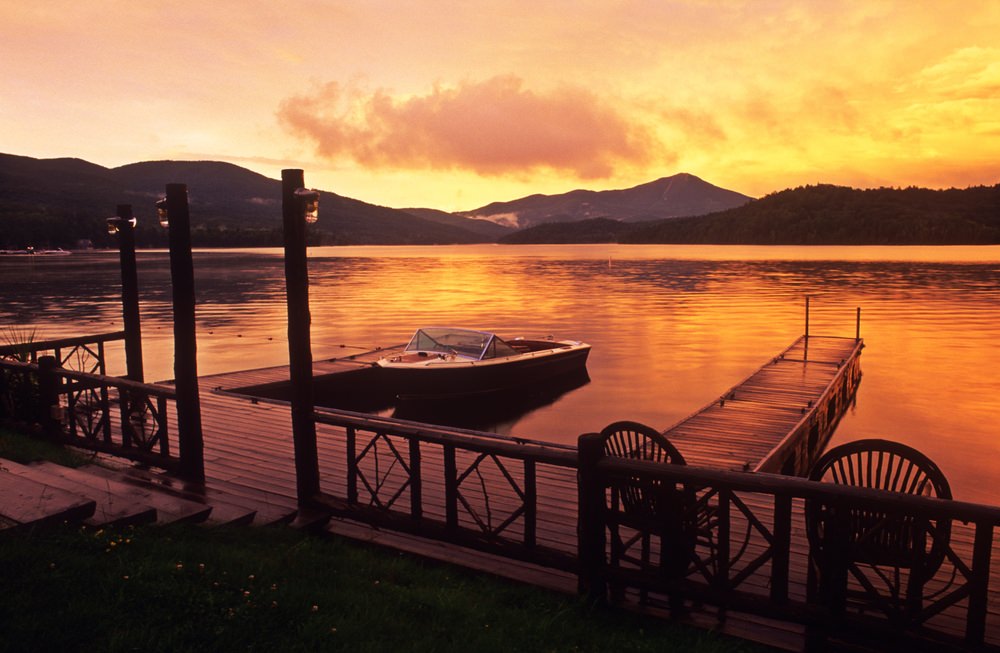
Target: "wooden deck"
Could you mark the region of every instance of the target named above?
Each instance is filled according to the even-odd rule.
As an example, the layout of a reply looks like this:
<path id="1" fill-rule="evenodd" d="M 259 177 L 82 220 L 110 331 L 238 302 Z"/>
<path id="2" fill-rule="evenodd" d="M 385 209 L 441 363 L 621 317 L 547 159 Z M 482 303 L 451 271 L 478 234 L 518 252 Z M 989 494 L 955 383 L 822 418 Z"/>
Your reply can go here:
<path id="1" fill-rule="evenodd" d="M 271 398 L 271 394 L 281 394 L 281 387 L 289 383 L 289 365 L 281 365 L 264 368 L 242 370 L 199 377 L 202 391 L 210 390 L 214 392 L 235 392 Z M 336 377 L 353 377 L 371 368 L 374 362 L 392 352 L 402 350 L 406 343 L 397 345 L 372 349 L 354 348 L 345 347 L 343 355 L 327 358 L 314 360 L 312 364 L 314 381 L 319 384 Z"/>
<path id="2" fill-rule="evenodd" d="M 293 520 L 306 527 L 321 524 L 331 533 L 436 559 L 565 593 L 576 593 L 578 578 L 572 569 L 535 564 L 401 531 L 378 528 L 347 518 L 313 521 L 308 514 L 297 513 L 296 482 L 289 405 L 268 393 L 288 382 L 287 365 L 201 378 L 201 399 L 206 481 L 195 488 L 166 474 L 134 469 L 127 473 L 132 484 L 161 490 L 208 505 L 219 511 L 249 511 L 251 524 L 265 524 Z M 862 343 L 853 339 L 810 337 L 807 357 L 802 339 L 718 399 L 666 431 L 692 465 L 725 470 L 760 469 L 789 461 L 788 452 L 798 438 L 813 447 L 819 430 L 834 427 L 852 385 L 840 379 L 857 379 L 861 371 L 853 369 Z M 536 503 L 538 545 L 571 558 L 577 555 L 578 485 L 574 466 L 538 463 L 532 490 Z M 745 615 L 732 608 L 720 613 L 711 609 L 694 611 L 686 618 L 692 622 L 789 650 L 802 649 L 804 628 L 795 624 Z M 323 493 L 346 498 L 349 439 L 346 428 L 319 421 L 316 432 Z M 422 506 L 426 520 L 446 521 L 448 502 L 443 481 L 449 464 L 443 448 L 435 445 L 421 448 Z M 504 469 L 476 467 L 474 485 L 496 483 L 481 513 L 494 520 L 519 504 L 518 490 L 504 485 L 504 476 L 524 487 L 525 475 L 509 465 Z M 800 601 L 805 595 L 805 561 L 808 549 L 803 526 L 802 504 L 794 501 L 789 598 Z M 314 362 L 315 377 L 352 375 L 366 368 L 386 350 L 372 350 Z M 1000 646 L 1000 569 L 992 569 L 990 583 L 987 643 Z M 764 523 L 768 523 L 768 496 L 747 492 L 740 497 Z M 770 591 L 766 577 L 748 579 L 747 588 L 766 602 Z M 62 509 L 94 513 L 94 504 L 83 506 L 60 494 L 58 501 Z M 386 467 L 397 464 L 389 456 L 383 458 L 383 483 L 393 484 Z M 460 469 L 476 457 L 471 451 L 459 452 Z M 750 554 L 768 545 L 755 537 L 749 547 Z M 955 535 L 971 551 L 970 534 L 959 532 Z M 462 499 L 477 502 L 471 487 Z M 744 525 L 737 516 L 732 526 L 735 533 Z M 138 495 L 138 503 L 153 502 L 147 495 Z M 413 445 L 397 439 L 401 451 Z M 252 397 L 246 390 L 267 392 Z M 962 632 L 958 621 L 951 630 Z"/>

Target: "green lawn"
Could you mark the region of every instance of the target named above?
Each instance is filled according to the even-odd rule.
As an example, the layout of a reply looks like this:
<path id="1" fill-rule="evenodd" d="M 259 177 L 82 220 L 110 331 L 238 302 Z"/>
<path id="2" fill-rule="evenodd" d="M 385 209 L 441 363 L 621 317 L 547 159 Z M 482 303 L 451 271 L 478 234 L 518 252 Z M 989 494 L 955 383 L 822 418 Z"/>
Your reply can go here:
<path id="1" fill-rule="evenodd" d="M 400 554 L 364 547 L 338 538 L 311 536 L 285 528 L 148 527 L 93 531 L 68 528 L 31 534 L 0 534 L 0 651 L 305 651 L 326 650 L 381 651 L 760 651 L 743 641 L 616 611 L 589 607 L 581 601 Z"/>
<path id="2" fill-rule="evenodd" d="M 615 610 L 590 607 L 581 600 L 329 536 L 308 535 L 285 527 L 210 528 L 202 526 L 156 526 L 97 530 L 69 527 L 25 533 L 0 533 L 0 651 L 322 651 L 459 651 L 466 653 L 497 651 L 656 651 L 729 652 L 765 650 L 739 640 Z M 70 456 L 65 462 L 81 462 L 78 454 L 0 429 L 0 455 L 24 462 Z"/>

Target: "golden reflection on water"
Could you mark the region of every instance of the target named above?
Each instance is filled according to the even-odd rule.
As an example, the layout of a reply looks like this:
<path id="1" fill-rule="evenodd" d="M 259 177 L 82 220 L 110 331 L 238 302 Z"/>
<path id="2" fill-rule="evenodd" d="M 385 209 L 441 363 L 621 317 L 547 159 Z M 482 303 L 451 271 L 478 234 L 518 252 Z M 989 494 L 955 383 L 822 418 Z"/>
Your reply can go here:
<path id="1" fill-rule="evenodd" d="M 902 440 L 925 452 L 943 468 L 960 499 L 999 502 L 1000 492 L 992 487 L 1000 468 L 1000 248 L 712 247 L 594 245 L 507 247 L 502 246 L 318 248 L 310 251 L 313 354 L 320 359 L 352 350 L 405 342 L 417 326 L 454 325 L 495 330 L 502 335 L 554 335 L 585 340 L 594 346 L 588 366 L 590 382 L 522 415 L 496 420 L 496 429 L 524 437 L 569 442 L 616 419 L 635 419 L 663 429 L 713 400 L 791 343 L 804 329 L 804 296 L 811 296 L 811 333 L 854 337 L 856 307 L 862 307 L 861 334 L 867 346 L 862 357 L 863 379 L 857 399 L 835 434 L 834 443 L 868 436 Z M 281 250 L 195 252 L 200 370 L 202 374 L 286 363 L 284 283 Z M 116 254 L 92 253 L 33 263 L 0 261 L 3 301 L 0 324 L 35 324 L 44 337 L 121 329 Z M 171 378 L 173 357 L 169 273 L 164 252 L 139 253 L 145 363 L 148 379 Z"/>

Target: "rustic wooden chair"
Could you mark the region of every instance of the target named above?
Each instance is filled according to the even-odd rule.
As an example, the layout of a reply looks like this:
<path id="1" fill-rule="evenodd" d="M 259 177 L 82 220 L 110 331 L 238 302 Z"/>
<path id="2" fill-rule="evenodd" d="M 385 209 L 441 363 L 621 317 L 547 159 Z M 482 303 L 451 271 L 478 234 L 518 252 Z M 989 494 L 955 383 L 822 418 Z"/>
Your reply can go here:
<path id="1" fill-rule="evenodd" d="M 940 568 L 949 545 L 951 524 L 893 510 L 881 511 L 807 499 L 805 508 L 807 532 L 810 544 L 808 591 L 811 598 L 827 605 L 837 614 L 843 613 L 850 600 L 861 610 L 874 606 L 895 622 L 908 622 L 917 617 L 925 600 L 924 585 Z M 950 499 L 952 495 L 948 482 L 935 463 L 918 451 L 900 443 L 877 439 L 867 439 L 848 443 L 832 449 L 819 459 L 810 472 L 809 479 L 901 493 Z M 851 586 L 849 582 L 852 575 L 856 582 Z"/>
<path id="2" fill-rule="evenodd" d="M 624 562 L 643 572 L 653 572 L 668 578 L 683 577 L 691 563 L 697 538 L 698 522 L 695 493 L 682 487 L 639 477 L 632 477 L 611 486 L 611 507 L 607 521 L 610 534 L 611 566 L 617 568 Z M 665 437 L 654 428 L 633 421 L 619 421 L 609 425 L 601 431 L 605 456 L 643 460 L 668 464 L 686 464 L 683 456 Z M 654 535 L 660 543 L 656 558 L 652 558 L 652 542 Z M 620 591 L 612 585 L 612 598 L 620 598 Z M 622 537 L 621 527 L 629 528 L 631 535 Z M 638 555 L 633 553 L 638 544 Z"/>

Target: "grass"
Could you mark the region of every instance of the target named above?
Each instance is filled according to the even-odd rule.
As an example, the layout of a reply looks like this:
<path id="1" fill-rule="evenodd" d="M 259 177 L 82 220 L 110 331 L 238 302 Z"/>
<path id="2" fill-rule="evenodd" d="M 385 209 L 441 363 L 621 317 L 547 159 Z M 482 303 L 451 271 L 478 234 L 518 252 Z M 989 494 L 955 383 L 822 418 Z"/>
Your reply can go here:
<path id="1" fill-rule="evenodd" d="M 36 436 L 31 436 L 0 428 L 0 459 L 5 459 L 24 464 L 42 460 L 51 461 L 67 467 L 78 467 L 93 462 L 92 457 L 81 452 L 46 440 Z"/>
<path id="2" fill-rule="evenodd" d="M 70 527 L 0 535 L 0 652 L 54 650 L 153 653 L 159 651 L 467 651 L 576 651 L 734 653 L 767 650 L 723 635 L 618 611 L 597 608 L 577 599 L 330 536 L 312 536 L 286 528 L 211 528 L 179 525 L 95 530 Z M 0 429 L 0 456 L 24 462 L 41 459 L 79 463 L 90 459 L 63 447 Z"/>
<path id="3" fill-rule="evenodd" d="M 666 651 L 733 652 L 763 650 L 740 640 L 617 611 L 593 608 L 575 599 L 403 555 L 365 547 L 339 538 L 310 536 L 285 528 L 150 527 L 92 531 L 65 529 L 0 537 L 0 624 L 0 651 L 72 650 L 77 651 L 430 651 Z"/>

